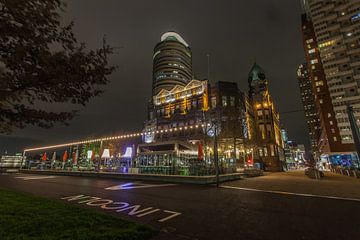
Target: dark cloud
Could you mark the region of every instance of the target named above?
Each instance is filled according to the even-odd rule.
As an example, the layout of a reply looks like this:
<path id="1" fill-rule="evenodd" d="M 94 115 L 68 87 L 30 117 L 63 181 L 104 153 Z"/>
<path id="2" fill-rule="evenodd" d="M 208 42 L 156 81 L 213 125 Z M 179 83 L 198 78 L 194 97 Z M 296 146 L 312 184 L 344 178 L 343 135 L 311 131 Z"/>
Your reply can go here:
<path id="1" fill-rule="evenodd" d="M 109 44 L 118 48 L 118 53 L 111 58 L 112 63 L 119 66 L 118 72 L 114 73 L 104 95 L 100 98 L 92 100 L 86 108 L 82 109 L 78 117 L 72 121 L 69 127 L 60 126 L 47 130 L 32 128 L 16 131 L 13 136 L 27 137 L 32 138 L 25 145 L 36 145 L 40 141 L 46 143 L 55 143 L 87 137 L 141 129 L 146 113 L 146 105 L 151 93 L 152 61 L 153 47 L 159 40 L 162 33 L 169 30 L 177 30 L 191 46 L 193 53 L 193 70 L 199 78 L 207 77 L 207 53 L 211 53 L 211 77 L 213 81 L 237 81 L 242 91 L 247 91 L 247 74 L 255 59 L 267 72 L 270 83 L 271 92 L 280 112 L 284 112 L 301 109 L 300 97 L 296 77 L 297 66 L 304 61 L 300 31 L 300 3 L 296 0 L 254 0 L 250 1 L 228 0 L 224 1 L 214 0 L 141 0 L 108 0 L 104 1 L 92 0 L 68 1 L 67 11 L 64 15 L 64 22 L 75 21 L 75 30 L 77 37 L 91 48 L 100 47 L 103 35 L 106 34 Z M 281 116 L 283 125 L 287 128 L 291 138 L 299 142 L 307 141 L 305 120 L 302 112 L 293 114 L 285 114 Z M 1 144 L 12 149 L 23 147 L 10 140 L 6 141 L 4 137 Z"/>

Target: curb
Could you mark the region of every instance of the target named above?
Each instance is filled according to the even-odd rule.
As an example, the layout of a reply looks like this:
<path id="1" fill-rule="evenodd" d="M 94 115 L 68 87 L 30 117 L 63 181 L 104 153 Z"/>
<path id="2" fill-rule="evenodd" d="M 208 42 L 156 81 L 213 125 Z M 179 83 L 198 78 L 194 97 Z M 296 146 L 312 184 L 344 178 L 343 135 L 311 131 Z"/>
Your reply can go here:
<path id="1" fill-rule="evenodd" d="M 111 173 L 100 173 L 96 172 L 76 171 L 70 171 L 72 172 L 64 171 L 36 170 L 29 170 L 23 169 L 19 171 L 22 173 L 31 174 L 54 175 L 65 176 L 88 177 L 105 178 L 110 179 L 133 180 L 150 181 L 154 181 L 172 183 L 182 183 L 204 185 L 212 184 L 216 183 L 216 176 L 213 175 L 209 176 L 192 176 L 170 175 L 144 174 L 133 174 Z M 241 173 L 236 173 L 234 174 L 224 174 L 219 176 L 219 181 L 220 183 L 242 179 L 245 175 Z"/>

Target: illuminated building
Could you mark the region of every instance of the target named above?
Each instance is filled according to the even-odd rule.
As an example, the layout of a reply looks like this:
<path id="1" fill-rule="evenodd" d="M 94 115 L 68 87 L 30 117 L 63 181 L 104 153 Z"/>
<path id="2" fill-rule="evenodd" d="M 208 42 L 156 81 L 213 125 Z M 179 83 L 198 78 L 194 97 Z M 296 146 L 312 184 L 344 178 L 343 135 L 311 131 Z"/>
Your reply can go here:
<path id="1" fill-rule="evenodd" d="M 202 130 L 198 128 L 187 131 L 190 126 L 203 123 L 204 121 L 204 115 L 208 108 L 208 84 L 207 80 L 192 80 L 186 86 L 176 85 L 171 90 L 161 89 L 159 93 L 153 96 L 152 102 L 151 104 L 152 108 L 149 108 L 148 119 L 146 126 L 146 131 L 148 132 L 153 130 L 161 133 L 155 136 L 146 135 L 144 140 L 148 143 L 173 139 L 182 140 L 191 140 L 191 138 L 199 138 L 202 134 Z M 176 129 L 176 131 L 170 130 L 171 129 Z"/>
<path id="2" fill-rule="evenodd" d="M 220 155 L 224 165 L 230 162 L 235 164 L 241 156 L 240 150 L 244 151 L 244 136 L 245 112 L 244 95 L 240 92 L 236 83 L 224 82 L 218 82 L 211 87 L 207 80 L 197 80 L 191 78 L 191 52 L 187 43 L 177 34 L 173 32 L 163 34 L 161 42 L 155 46 L 152 98 L 148 105 L 148 114 L 145 126 L 143 138 L 144 144 L 139 146 L 138 151 L 140 155 L 139 164 L 154 164 L 155 159 L 162 159 L 159 164 L 165 164 L 169 161 L 176 165 L 183 165 L 191 159 L 197 159 L 196 147 L 204 148 L 204 154 L 208 164 L 213 157 L 211 147 L 213 143 L 213 137 L 209 137 L 208 124 L 215 122 L 219 125 L 219 141 Z"/>
<path id="3" fill-rule="evenodd" d="M 20 165 L 24 165 L 24 157 L 20 154 L 16 154 L 18 155 L 11 155 L 13 156 L 7 155 L 0 156 L 0 172 L 16 172 L 22 166 Z"/>
<path id="4" fill-rule="evenodd" d="M 148 120 L 145 127 L 144 144 L 139 145 L 139 164 L 152 163 L 157 159 L 160 164 L 166 165 L 169 161 L 177 165 L 182 166 L 197 158 L 198 152 L 196 149 L 199 145 L 204 146 L 204 156 L 207 161 L 206 165 L 211 163 L 213 156 L 212 148 L 213 144 L 213 137 L 208 131 L 208 125 L 215 122 L 218 127 L 218 138 L 219 154 L 221 161 L 220 166 L 225 168 L 239 163 L 243 164 L 244 146 L 244 124 L 246 128 L 244 95 L 238 88 L 237 84 L 233 82 L 218 82 L 212 86 L 209 85 L 207 80 L 192 80 L 185 86 L 175 86 L 169 90 L 163 89 L 153 97 L 152 108 L 149 109 Z"/>
<path id="5" fill-rule="evenodd" d="M 346 160 L 356 158 L 351 129 L 347 114 L 346 105 L 350 104 L 356 112 L 360 111 L 360 93 L 358 80 L 360 75 L 360 56 L 359 31 L 358 27 L 360 20 L 360 0 L 348 1 L 349 0 L 338 1 L 322 1 L 308 0 L 304 2 L 305 14 L 302 15 L 302 21 L 303 43 L 308 71 L 311 79 L 320 121 L 321 132 L 318 141 L 318 147 L 321 157 L 320 159 L 326 161 L 332 161 L 332 159 L 343 158 Z M 359 122 L 359 115 L 356 114 L 357 118 Z"/>
<path id="6" fill-rule="evenodd" d="M 243 164 L 244 160 L 244 139 L 247 131 L 247 127 L 245 113 L 245 94 L 239 90 L 237 83 L 233 82 L 225 82 L 219 81 L 211 87 L 209 102 L 210 102 L 210 109 L 207 115 L 208 118 L 218 122 L 219 130 L 219 146 L 227 157 L 229 159 L 237 160 L 239 163 Z"/>
<path id="7" fill-rule="evenodd" d="M 287 167 L 289 171 L 292 168 L 297 168 L 305 166 L 306 162 L 305 155 L 305 146 L 302 144 L 298 144 L 294 142 L 290 141 L 288 141 L 288 147 L 289 151 L 287 155 L 286 156 Z"/>
<path id="8" fill-rule="evenodd" d="M 249 98 L 250 106 L 253 110 L 253 119 L 249 120 L 253 122 L 253 126 L 255 134 L 252 137 L 256 147 L 252 152 L 254 164 L 260 164 L 267 171 L 281 171 L 284 163 L 284 156 L 283 143 L 280 129 L 279 114 L 276 110 L 273 102 L 269 93 L 268 82 L 264 70 L 259 65 L 255 63 L 249 73 L 248 79 L 249 89 Z"/>
<path id="9" fill-rule="evenodd" d="M 315 96 L 311 79 L 308 72 L 306 64 L 303 64 L 299 66 L 297 74 L 298 78 L 298 82 L 301 96 L 301 99 L 304 111 L 308 129 L 310 140 L 312 151 L 317 156 L 318 148 L 318 138 L 319 140 L 321 130 L 320 125 L 320 121 L 319 114 L 317 109 Z"/>
<path id="10" fill-rule="evenodd" d="M 176 86 L 186 86 L 192 79 L 192 55 L 191 50 L 189 46 L 185 41 L 178 33 L 174 32 L 165 32 L 161 37 L 161 41 L 156 45 L 154 49 L 153 62 L 153 95 L 157 94 L 163 89 L 168 91 L 172 89 Z"/>

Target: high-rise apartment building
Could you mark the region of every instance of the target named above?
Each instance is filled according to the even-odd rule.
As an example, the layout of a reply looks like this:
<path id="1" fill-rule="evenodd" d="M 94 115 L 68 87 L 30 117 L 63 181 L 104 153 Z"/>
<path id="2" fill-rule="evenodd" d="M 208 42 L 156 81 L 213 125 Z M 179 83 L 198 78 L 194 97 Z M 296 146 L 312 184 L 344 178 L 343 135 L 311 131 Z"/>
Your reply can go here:
<path id="1" fill-rule="evenodd" d="M 306 64 L 301 64 L 298 69 L 297 73 L 298 77 L 298 81 L 301 97 L 303 107 L 307 124 L 309 134 L 311 147 L 313 153 L 316 154 L 318 153 L 318 140 L 320 136 L 320 120 L 318 112 L 316 105 L 312 82 L 308 72 Z"/>
<path id="2" fill-rule="evenodd" d="M 304 45 L 305 52 L 308 69 L 312 82 L 320 119 L 321 133 L 318 143 L 318 147 L 321 154 L 327 158 L 331 163 L 335 159 L 343 158 L 347 160 L 355 158 L 354 153 L 354 147 L 350 125 L 347 115 L 346 108 L 347 103 L 353 107 L 356 113 L 356 117 L 360 118 L 360 8 L 360 0 L 305 0 L 304 5 L 305 13 L 302 17 L 302 25 Z"/>
<path id="3" fill-rule="evenodd" d="M 191 50 L 189 46 L 186 42 L 178 33 L 174 32 L 165 32 L 161 37 L 161 41 L 156 45 L 154 49 L 153 62 L 153 95 L 158 94 L 162 89 L 169 90 L 173 89 L 174 86 L 186 86 L 192 79 L 192 54 Z"/>

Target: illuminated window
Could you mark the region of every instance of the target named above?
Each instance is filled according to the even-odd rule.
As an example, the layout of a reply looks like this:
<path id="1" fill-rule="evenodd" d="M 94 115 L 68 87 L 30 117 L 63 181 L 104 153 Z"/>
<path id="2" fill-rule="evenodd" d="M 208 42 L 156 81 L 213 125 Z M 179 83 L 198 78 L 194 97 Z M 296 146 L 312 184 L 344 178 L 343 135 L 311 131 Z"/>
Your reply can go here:
<path id="1" fill-rule="evenodd" d="M 216 97 L 214 96 L 215 97 L 211 97 L 211 104 L 212 108 L 216 108 L 217 104 Z"/>
<path id="2" fill-rule="evenodd" d="M 311 64 L 315 64 L 318 63 L 318 59 L 313 59 L 312 61 L 311 59 Z"/>
<path id="3" fill-rule="evenodd" d="M 225 107 L 227 106 L 227 96 L 222 96 L 222 106 Z"/>
<path id="4" fill-rule="evenodd" d="M 270 145 L 270 152 L 271 156 L 275 156 L 275 152 L 274 145 Z"/>
<path id="5" fill-rule="evenodd" d="M 319 81 L 315 82 L 315 85 L 318 86 L 323 86 L 324 84 L 324 82 L 322 81 Z"/>
<path id="6" fill-rule="evenodd" d="M 335 44 L 335 40 L 330 40 L 332 41 L 328 41 L 324 43 L 320 44 L 319 45 L 320 48 L 322 48 L 334 45 Z"/>

